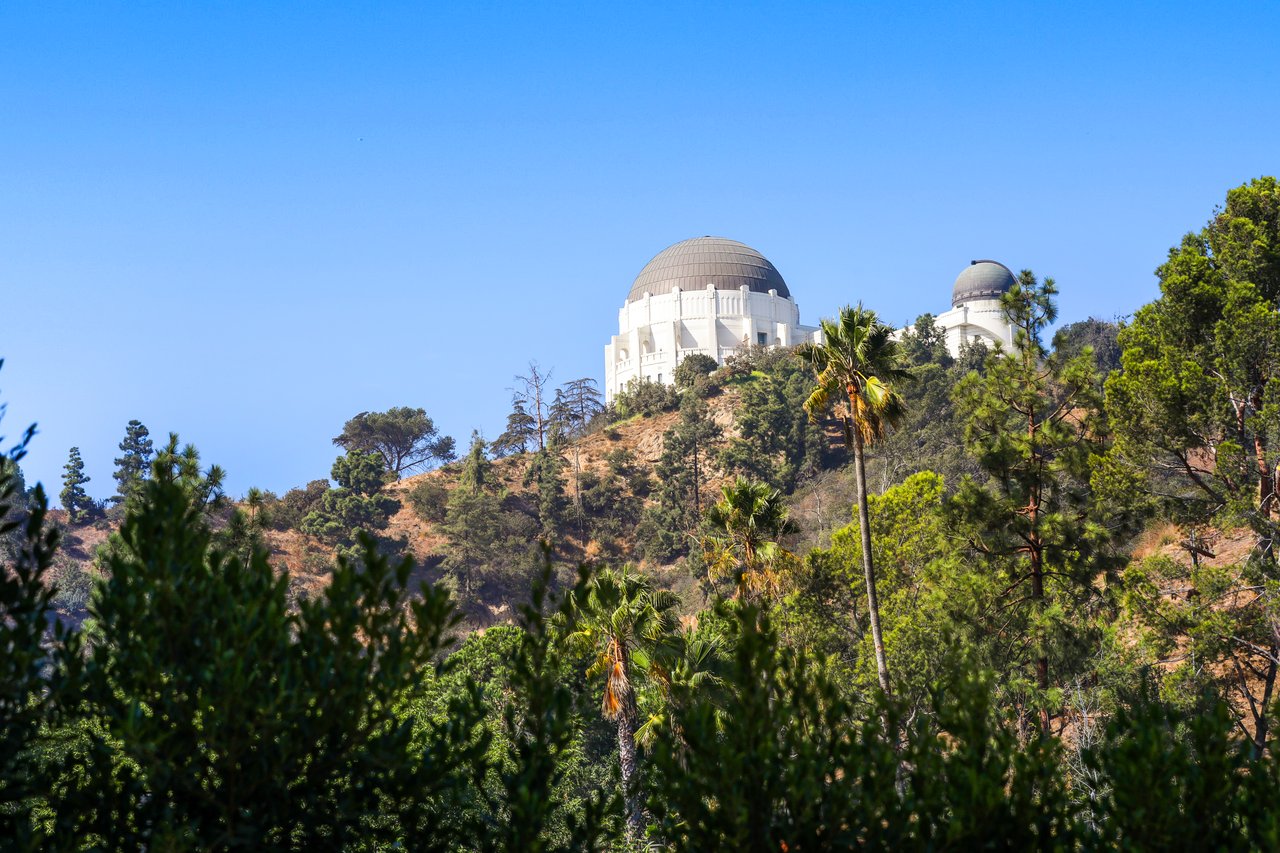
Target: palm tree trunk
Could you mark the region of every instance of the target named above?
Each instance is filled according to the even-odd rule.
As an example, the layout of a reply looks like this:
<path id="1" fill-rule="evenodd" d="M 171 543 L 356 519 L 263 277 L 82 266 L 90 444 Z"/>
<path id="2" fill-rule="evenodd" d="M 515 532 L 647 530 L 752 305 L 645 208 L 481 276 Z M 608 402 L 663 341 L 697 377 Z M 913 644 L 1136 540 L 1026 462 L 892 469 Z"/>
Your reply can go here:
<path id="1" fill-rule="evenodd" d="M 622 785 L 626 812 L 628 838 L 635 845 L 643 837 L 645 822 L 637 787 L 635 734 L 633 724 L 634 716 L 624 711 L 618 714 L 616 722 Z"/>
<path id="2" fill-rule="evenodd" d="M 892 695 L 880 620 L 872 553 L 864 457 L 864 444 L 861 435 L 855 433 L 853 450 L 862 556 L 868 599 L 868 605 L 880 687 L 887 697 Z"/>

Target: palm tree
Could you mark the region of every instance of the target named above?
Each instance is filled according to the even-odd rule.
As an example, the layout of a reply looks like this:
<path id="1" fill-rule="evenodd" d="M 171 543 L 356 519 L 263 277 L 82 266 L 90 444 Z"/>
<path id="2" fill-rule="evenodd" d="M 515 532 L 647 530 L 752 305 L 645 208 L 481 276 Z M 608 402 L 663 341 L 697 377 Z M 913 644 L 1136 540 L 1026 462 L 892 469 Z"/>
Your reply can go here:
<path id="1" fill-rule="evenodd" d="M 637 674 L 646 674 L 655 669 L 657 660 L 672 640 L 676 626 L 675 608 L 679 600 L 669 591 L 653 588 L 649 581 L 625 568 L 618 571 L 606 570 L 595 576 L 574 601 L 572 627 L 564 640 L 572 650 L 591 654 L 593 661 L 587 672 L 588 677 L 605 676 L 601 709 L 605 719 L 616 722 L 622 785 L 627 810 L 628 835 L 637 842 L 644 828 L 644 817 L 637 784 L 636 737 L 638 714 L 634 681 Z"/>
<path id="2" fill-rule="evenodd" d="M 859 305 L 855 308 L 844 307 L 835 321 L 822 320 L 820 326 L 824 342 L 803 344 L 797 352 L 815 371 L 817 385 L 803 405 L 813 421 L 838 401 L 846 446 L 853 450 L 862 556 L 871 626 L 880 686 L 887 696 L 890 692 L 890 682 L 879 615 L 872 555 L 864 456 L 865 447 L 883 437 L 889 429 L 900 421 L 905 411 L 902 400 L 893 387 L 893 383 L 911 378 L 910 372 L 899 367 L 898 348 L 890 327 L 880 321 L 874 312 Z"/>
<path id="3" fill-rule="evenodd" d="M 722 487 L 722 499 L 708 510 L 707 519 L 717 532 L 703 543 L 711 577 L 732 574 L 736 583 L 736 595 L 743 598 L 748 594 L 775 595 L 780 591 L 782 574 L 780 570 L 792 556 L 779 545 L 780 538 L 799 530 L 790 519 L 781 493 L 769 485 L 740 478 Z"/>
<path id="4" fill-rule="evenodd" d="M 723 674 L 726 664 L 724 638 L 718 634 L 687 627 L 683 632 L 673 637 L 673 642 L 663 646 L 663 653 L 655 657 L 649 680 L 658 701 L 650 703 L 648 716 L 636 731 L 636 741 L 647 747 L 653 743 L 661 730 L 667 730 L 677 750 L 677 760 L 683 765 L 687 749 L 681 719 L 693 695 L 718 707 L 723 701 L 725 688 Z"/>

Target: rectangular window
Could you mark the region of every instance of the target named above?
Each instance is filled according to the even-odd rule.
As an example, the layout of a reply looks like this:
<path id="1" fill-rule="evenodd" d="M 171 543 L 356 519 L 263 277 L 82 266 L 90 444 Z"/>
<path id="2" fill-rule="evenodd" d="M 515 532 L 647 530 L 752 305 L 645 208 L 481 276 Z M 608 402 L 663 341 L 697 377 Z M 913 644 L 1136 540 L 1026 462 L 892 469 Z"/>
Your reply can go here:
<path id="1" fill-rule="evenodd" d="M 762 346 L 768 345 L 768 338 L 767 333 L 763 332 L 757 332 L 757 343 Z"/>
<path id="2" fill-rule="evenodd" d="M 660 385 L 663 381 L 663 377 L 661 373 L 657 373 L 657 381 Z"/>

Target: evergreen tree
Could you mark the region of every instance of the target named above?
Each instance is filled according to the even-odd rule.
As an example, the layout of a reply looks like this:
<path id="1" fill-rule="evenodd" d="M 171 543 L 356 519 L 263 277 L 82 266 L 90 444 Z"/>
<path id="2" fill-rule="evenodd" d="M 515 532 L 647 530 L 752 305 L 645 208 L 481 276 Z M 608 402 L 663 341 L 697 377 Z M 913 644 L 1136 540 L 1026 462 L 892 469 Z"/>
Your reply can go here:
<path id="1" fill-rule="evenodd" d="M 23 492 L 19 465 L 35 432 L 34 424 L 24 431 L 20 440 L 6 451 L 0 451 L 0 622 L 0 840 L 13 850 L 44 849 L 33 836 L 39 831 L 30 816 L 51 787 L 41 761 L 48 734 L 63 710 L 58 677 L 49 675 L 60 651 L 72 659 L 79 655 L 76 635 L 68 635 L 54 615 L 52 573 L 60 533 L 47 519 L 47 502 L 42 486 L 37 483 L 29 496 Z M 0 420 L 4 415 L 4 405 L 0 403 Z"/>
<path id="2" fill-rule="evenodd" d="M 565 396 L 563 388 L 556 388 L 552 402 L 548 408 L 547 429 L 547 447 L 561 448 L 574 439 L 578 432 L 573 409 L 569 405 Z"/>
<path id="3" fill-rule="evenodd" d="M 894 694 L 912 716 L 928 712 L 929 690 L 943 679 L 958 647 L 981 662 L 993 659 L 986 649 L 989 628 L 982 615 L 995 596 L 990 572 L 975 570 L 949 537 L 943 509 L 943 479 L 927 471 L 914 474 L 880 494 L 869 496 L 869 513 L 888 664 L 894 675 Z M 850 662 L 849 683 L 860 693 L 871 694 L 879 682 L 865 600 L 855 567 L 861 567 L 861 537 L 857 519 L 832 533 L 830 549 L 814 550 L 792 578 L 796 594 L 789 596 L 777 612 L 778 626 L 797 647 L 809 649 L 816 655 Z"/>
<path id="4" fill-rule="evenodd" d="M 937 324 L 935 316 L 929 312 L 918 316 L 913 325 L 903 332 L 899 340 L 901 351 L 905 361 L 914 366 L 932 363 L 948 368 L 953 361 L 946 345 L 946 328 Z"/>
<path id="5" fill-rule="evenodd" d="M 338 457 L 330 472 L 337 486 L 324 494 L 317 507 L 304 517 L 300 528 L 303 532 L 349 549 L 357 540 L 357 533 L 363 531 L 370 534 L 386 528 L 391 514 L 398 508 L 398 501 L 381 493 L 388 475 L 382 456 L 375 451 L 363 451 L 355 450 Z"/>
<path id="6" fill-rule="evenodd" d="M 560 422 L 564 435 L 575 438 L 584 434 L 591 421 L 604 410 L 602 398 L 595 379 L 589 378 L 580 378 L 566 383 L 558 388 L 552 410 L 552 420 Z"/>
<path id="7" fill-rule="evenodd" d="M 822 428 L 809 420 L 801 406 L 809 393 L 806 371 L 798 358 L 789 357 L 774 362 L 739 386 L 739 400 L 735 412 L 736 435 L 729 440 L 720 457 L 721 464 L 725 469 L 768 484 L 786 493 L 792 492 L 802 477 L 814 475 L 821 468 Z"/>
<path id="8" fill-rule="evenodd" d="M 190 443 L 179 449 L 177 433 L 170 433 L 168 444 L 156 454 L 152 469 L 153 473 L 157 468 L 173 472 L 181 485 L 188 490 L 194 504 L 208 515 L 222 509 L 226 503 L 224 484 L 227 472 L 220 466 L 215 464 L 201 470 L 199 451 Z"/>
<path id="9" fill-rule="evenodd" d="M 974 370 L 982 372 L 987 350 L 979 341 L 964 345 L 963 358 L 953 359 L 945 345 L 945 329 L 935 323 L 932 315 L 924 314 L 899 339 L 900 349 L 913 374 L 913 381 L 902 385 L 897 389 L 902 397 L 905 414 L 898 428 L 870 447 L 867 456 L 868 478 L 873 491 L 883 492 L 915 473 L 928 470 L 942 475 L 947 482 L 958 483 L 965 475 L 983 476 L 964 448 L 962 427 L 957 417 L 952 392 L 964 377 Z"/>
<path id="10" fill-rule="evenodd" d="M 398 478 L 411 471 L 425 469 L 438 462 L 447 462 L 455 458 L 455 443 L 452 437 L 440 435 L 431 418 L 421 408 L 395 407 L 385 412 L 363 412 L 347 421 L 341 434 L 333 439 L 333 443 L 347 451 L 375 452 L 380 456 L 384 469 Z"/>
<path id="11" fill-rule="evenodd" d="M 650 485 L 647 473 L 634 464 L 634 457 L 629 451 L 619 448 L 606 455 L 606 470 L 601 473 L 588 470 L 583 471 L 580 478 L 581 517 L 585 519 L 591 539 L 608 552 L 616 554 L 618 542 L 632 532 L 638 524 L 643 507 L 643 497 L 648 494 Z"/>
<path id="12" fill-rule="evenodd" d="M 261 549 L 266 546 L 265 533 L 271 523 L 271 514 L 267 505 L 268 494 L 255 487 L 249 489 L 241 505 L 234 508 L 225 527 L 219 534 L 219 544 L 224 546 L 229 550 L 247 557 L 255 549 Z"/>
<path id="13" fill-rule="evenodd" d="M 1022 637 L 1010 666 L 1030 666 L 1035 672 L 1028 686 L 1028 711 L 1035 711 L 1045 732 L 1061 701 L 1051 688 L 1078 672 L 1095 624 L 1089 616 L 1099 603 L 1094 578 L 1119 564 L 1113 541 L 1125 522 L 1124 513 L 1101 505 L 1092 490 L 1090 474 L 1106 452 L 1106 431 L 1096 367 L 1090 349 L 1066 360 L 1047 355 L 1041 336 L 1056 317 L 1054 280 L 1038 281 L 1030 271 L 1022 271 L 1016 284 L 1001 299 L 1003 314 L 1015 333 L 1012 351 L 990 354 L 985 375 L 970 374 L 956 389 L 957 404 L 965 423 L 965 444 L 990 480 L 985 486 L 967 477 L 949 505 L 956 526 L 965 531 L 971 548 L 1000 577 L 1007 616 L 1021 613 L 1016 634 Z"/>
<path id="14" fill-rule="evenodd" d="M 441 719 L 407 720 L 403 709 L 447 669 L 442 661 L 459 618 L 445 590 L 410 587 L 411 560 L 388 561 L 366 537 L 358 561 L 339 558 L 326 590 L 295 608 L 288 603 L 288 578 L 257 548 L 245 559 L 216 548 L 192 483 L 159 465 L 135 495 L 112 548 L 94 606 L 102 639 L 85 655 L 67 655 L 63 663 L 77 671 L 71 707 L 79 714 L 64 777 L 46 780 L 49 850 L 84 844 L 120 849 L 289 850 L 408 847 L 417 850 L 551 850 L 557 834 L 565 849 L 598 849 L 609 806 L 601 795 L 585 808 L 557 797 L 574 731 L 572 695 L 560 681 L 562 667 L 544 625 L 545 579 L 536 583 L 533 604 L 523 609 L 519 641 L 502 691 L 512 702 L 501 751 L 489 751 L 493 737 L 482 696 L 475 688 L 454 699 Z M 31 823 L 31 808 L 13 810 L 5 798 L 0 825 Z M 18 721 L 4 718 L 6 745 Z"/>
<path id="15" fill-rule="evenodd" d="M 84 474 L 84 465 L 78 446 L 70 449 L 68 462 L 64 468 L 63 487 L 60 493 L 60 502 L 67 512 L 70 522 L 78 524 L 90 519 L 96 510 L 97 506 L 82 487 L 92 479 Z"/>
<path id="16" fill-rule="evenodd" d="M 628 419 L 637 416 L 651 416 L 676 409 L 680 404 L 681 396 L 675 387 L 644 377 L 633 377 L 614 397 L 611 405 L 616 420 Z"/>
<path id="17" fill-rule="evenodd" d="M 476 493 L 492 489 L 493 484 L 491 472 L 492 464 L 488 456 L 487 445 L 478 432 L 473 432 L 471 444 L 467 455 L 463 461 L 459 479 L 459 486 Z"/>
<path id="18" fill-rule="evenodd" d="M 704 484 L 710 473 L 722 430 L 709 416 L 706 404 L 694 394 L 686 394 L 682 399 L 679 422 L 663 435 L 663 451 L 655 467 L 656 486 L 653 493 L 654 503 L 647 509 L 637 535 L 645 552 L 654 559 L 668 559 L 687 550 L 691 536 L 698 527 L 705 504 L 703 497 Z"/>
<path id="19" fill-rule="evenodd" d="M 550 410 L 550 422 L 551 432 L 554 437 L 553 444 L 558 446 L 566 441 L 570 442 L 573 464 L 573 501 L 581 533 L 583 518 L 580 446 L 577 440 L 585 435 L 589 424 L 604 411 L 602 399 L 595 380 L 590 378 L 581 378 L 567 383 L 556 390 L 555 397 Z"/>
<path id="20" fill-rule="evenodd" d="M 19 463 L 6 455 L 0 455 L 0 484 L 4 484 L 3 503 L 11 528 L 6 525 L 0 531 L 0 559 L 13 559 L 22 544 L 22 526 L 26 519 L 26 511 L 30 498 L 26 487 L 25 478 Z"/>
<path id="21" fill-rule="evenodd" d="M 125 436 L 118 446 L 123 455 L 114 460 L 116 467 L 113 477 L 117 482 L 117 495 L 113 502 L 122 503 L 129 498 L 142 480 L 146 479 L 150 473 L 154 452 L 148 429 L 138 420 L 134 419 L 128 422 Z"/>
<path id="22" fill-rule="evenodd" d="M 1140 309 L 1119 335 L 1122 368 L 1106 382 L 1107 409 L 1116 431 L 1115 461 L 1120 465 L 1122 489 L 1116 499 L 1147 498 L 1185 528 L 1188 560 L 1149 565 L 1133 573 L 1133 601 L 1161 647 L 1187 650 L 1191 656 L 1174 672 L 1186 691 L 1216 685 L 1251 725 L 1258 753 L 1265 747 L 1280 670 L 1280 567 L 1276 548 L 1280 540 L 1280 279 L 1280 180 L 1265 176 L 1228 192 L 1225 204 L 1199 232 L 1187 234 L 1158 270 L 1161 297 Z M 1241 528 L 1251 531 L 1252 552 L 1242 561 L 1211 561 L 1213 532 Z M 1197 595 L 1170 597 L 1168 591 L 1189 589 Z"/>
<path id="23" fill-rule="evenodd" d="M 1064 325 L 1055 332 L 1052 343 L 1053 350 L 1065 358 L 1077 355 L 1086 347 L 1090 347 L 1101 377 L 1104 380 L 1121 366 L 1121 350 L 1118 340 L 1119 326 L 1114 322 L 1109 322 L 1093 316 L 1086 320 Z"/>
<path id="24" fill-rule="evenodd" d="M 533 486 L 536 490 L 538 517 L 543 538 L 550 542 L 556 535 L 558 530 L 565 524 L 567 504 L 560 473 L 565 465 L 559 454 L 550 447 L 534 454 L 525 473 L 524 484 L 526 488 Z"/>
<path id="25" fill-rule="evenodd" d="M 529 567 L 530 542 L 538 533 L 526 515 L 505 508 L 506 494 L 493 474 L 486 443 L 477 433 L 473 433 L 472 444 L 462 464 L 458 486 L 449 493 L 442 530 L 448 539 L 443 565 L 459 582 L 462 589 L 470 591 L 477 587 L 476 581 L 507 581 L 520 570 Z"/>
<path id="26" fill-rule="evenodd" d="M 512 412 L 508 415 L 506 428 L 491 445 L 494 455 L 499 458 L 515 454 L 527 453 L 537 436 L 537 422 L 525 409 L 523 400 L 517 397 L 513 402 Z"/>

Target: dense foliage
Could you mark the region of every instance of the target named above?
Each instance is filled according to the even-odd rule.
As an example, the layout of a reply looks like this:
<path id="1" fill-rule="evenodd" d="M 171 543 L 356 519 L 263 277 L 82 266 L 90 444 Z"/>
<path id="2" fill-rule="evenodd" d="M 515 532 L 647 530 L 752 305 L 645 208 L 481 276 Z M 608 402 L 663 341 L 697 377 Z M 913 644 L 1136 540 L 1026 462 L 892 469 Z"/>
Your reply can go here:
<path id="1" fill-rule="evenodd" d="M 384 469 L 399 478 L 407 472 L 428 467 L 438 462 L 453 460 L 455 456 L 455 443 L 452 437 L 440 435 L 431 418 L 422 408 L 395 407 L 385 412 L 362 412 L 347 421 L 340 435 L 333 439 L 333 443 L 349 453 L 360 452 L 377 454 Z"/>
<path id="2" fill-rule="evenodd" d="M 126 434 L 118 446 L 122 455 L 114 460 L 116 467 L 113 477 L 117 482 L 117 493 L 115 501 L 120 503 L 128 500 L 143 479 L 147 476 L 154 454 L 154 447 L 148 428 L 138 420 L 134 419 L 129 421 L 126 427 Z"/>

